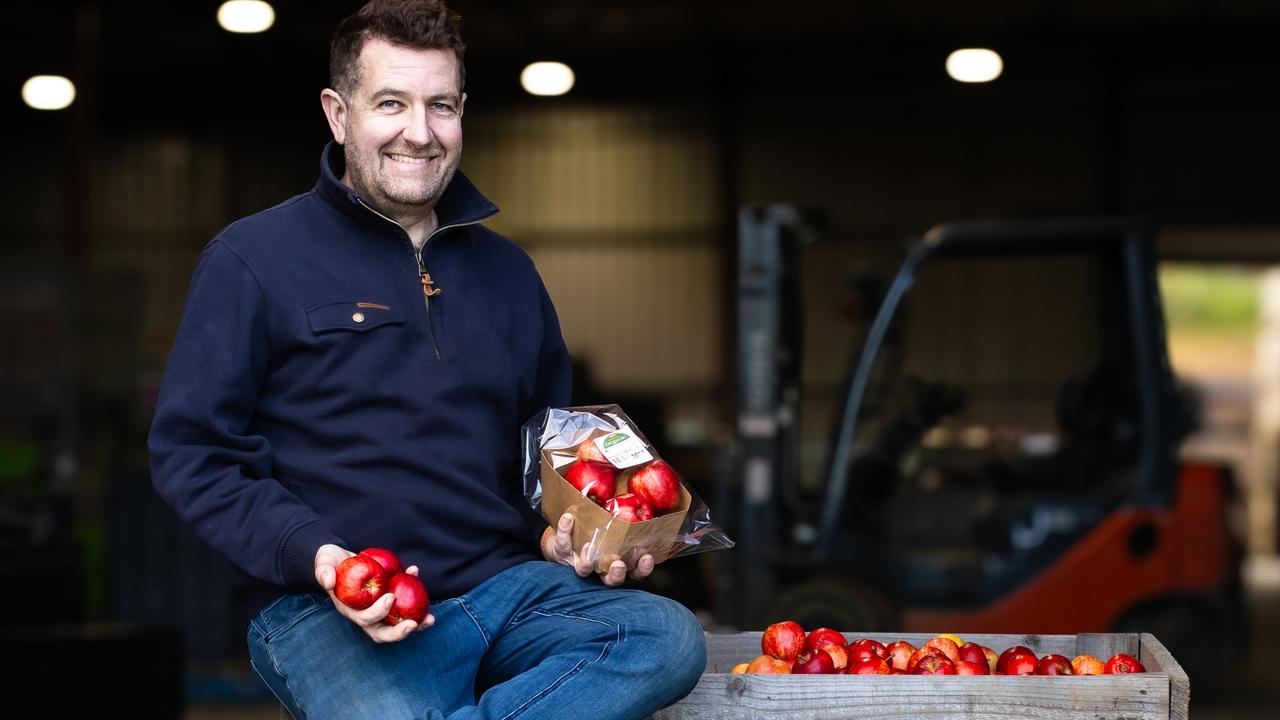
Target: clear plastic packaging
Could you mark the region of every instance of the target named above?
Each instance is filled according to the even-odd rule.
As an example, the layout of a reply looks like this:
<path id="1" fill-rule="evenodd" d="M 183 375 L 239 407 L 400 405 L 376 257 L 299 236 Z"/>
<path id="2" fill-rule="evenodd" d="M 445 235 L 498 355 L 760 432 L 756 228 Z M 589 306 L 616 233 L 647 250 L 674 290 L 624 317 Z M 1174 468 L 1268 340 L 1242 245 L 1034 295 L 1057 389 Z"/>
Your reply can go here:
<path id="1" fill-rule="evenodd" d="M 617 404 L 545 410 L 527 423 L 522 429 L 524 453 L 524 494 L 530 505 L 554 525 L 565 511 L 574 514 L 573 545 L 576 552 L 589 547 L 588 559 L 603 573 L 616 558 L 632 565 L 648 552 L 657 564 L 678 556 L 733 547 L 733 541 L 711 521 L 710 509 L 659 454 Z"/>

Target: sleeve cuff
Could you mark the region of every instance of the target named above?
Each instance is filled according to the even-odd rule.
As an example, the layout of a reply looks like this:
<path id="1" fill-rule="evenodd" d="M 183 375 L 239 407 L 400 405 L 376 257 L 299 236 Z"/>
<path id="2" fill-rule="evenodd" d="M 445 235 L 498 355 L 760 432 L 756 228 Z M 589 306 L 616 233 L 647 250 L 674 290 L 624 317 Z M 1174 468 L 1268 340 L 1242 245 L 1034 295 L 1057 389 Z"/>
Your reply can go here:
<path id="1" fill-rule="evenodd" d="M 285 585 L 308 584 L 315 584 L 315 556 L 319 547 L 326 544 L 333 544 L 345 547 L 345 541 L 321 527 L 319 522 L 313 521 L 297 527 L 285 540 L 280 551 L 281 574 Z"/>

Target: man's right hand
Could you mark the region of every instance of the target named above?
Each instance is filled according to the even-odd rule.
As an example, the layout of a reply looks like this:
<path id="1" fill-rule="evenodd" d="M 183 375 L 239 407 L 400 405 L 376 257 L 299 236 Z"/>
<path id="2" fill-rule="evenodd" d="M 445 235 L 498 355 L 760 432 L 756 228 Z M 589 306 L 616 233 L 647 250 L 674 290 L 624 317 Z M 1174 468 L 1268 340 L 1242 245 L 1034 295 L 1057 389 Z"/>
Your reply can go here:
<path id="1" fill-rule="evenodd" d="M 318 549 L 315 558 L 315 577 L 318 583 L 328 594 L 333 604 L 339 613 L 359 626 L 374 641 L 380 643 L 401 641 L 417 630 L 422 630 L 434 624 L 434 615 L 428 614 L 424 622 L 420 625 L 409 619 L 395 625 L 388 625 L 383 621 L 390 609 L 395 596 L 386 593 L 365 610 L 355 610 L 338 600 L 334 592 L 336 581 L 336 568 L 344 560 L 356 554 L 336 545 L 326 544 Z M 418 576 L 418 566 L 411 566 L 404 572 Z"/>

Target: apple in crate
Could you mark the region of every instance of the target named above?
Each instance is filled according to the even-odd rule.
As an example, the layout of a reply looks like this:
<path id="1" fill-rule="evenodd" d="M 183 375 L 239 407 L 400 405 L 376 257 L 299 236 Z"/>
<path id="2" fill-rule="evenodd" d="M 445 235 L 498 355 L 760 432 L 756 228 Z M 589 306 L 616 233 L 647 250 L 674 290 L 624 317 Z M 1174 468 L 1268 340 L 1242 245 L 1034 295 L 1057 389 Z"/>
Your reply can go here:
<path id="1" fill-rule="evenodd" d="M 1079 655 L 1072 659 L 1072 665 L 1075 675 L 1099 675 L 1104 674 L 1104 665 L 1099 658 L 1089 655 Z"/>
<path id="2" fill-rule="evenodd" d="M 802 627 L 794 621 L 782 621 L 768 626 L 762 635 L 761 640 L 762 652 L 766 655 L 790 662 L 805 649 L 806 635 Z"/>
<path id="3" fill-rule="evenodd" d="M 969 676 L 980 675 L 989 675 L 990 671 L 989 667 L 985 660 L 981 662 L 975 662 L 962 659 L 956 663 L 956 674 Z"/>
<path id="4" fill-rule="evenodd" d="M 890 643 L 886 646 L 886 654 L 885 659 L 892 669 L 906 671 L 910 660 L 917 648 L 910 643 L 902 640 L 898 640 Z"/>
<path id="5" fill-rule="evenodd" d="M 852 662 L 846 673 L 858 675 L 867 674 L 890 674 L 891 670 L 890 666 L 882 659 L 873 655 L 871 657 L 861 660 Z"/>
<path id="6" fill-rule="evenodd" d="M 819 649 L 825 646 L 834 644 L 843 647 L 847 645 L 847 641 L 842 634 L 831 628 L 821 627 L 810 632 L 806 640 L 806 649 L 811 651 Z"/>
<path id="7" fill-rule="evenodd" d="M 1042 657 L 1038 662 L 1035 674 L 1040 675 L 1075 675 L 1072 664 L 1066 657 L 1059 654 L 1049 654 Z"/>
<path id="8" fill-rule="evenodd" d="M 957 669 L 954 663 L 941 652 L 932 652 L 921 657 L 911 673 L 917 675 L 957 675 Z"/>
<path id="9" fill-rule="evenodd" d="M 746 670 L 747 674 L 791 674 L 791 663 L 768 655 L 762 655 L 751 661 Z"/>
<path id="10" fill-rule="evenodd" d="M 1030 648 L 1021 645 L 1017 645 L 1006 649 L 998 657 L 996 670 L 1000 672 L 1007 672 L 1007 666 L 1010 658 L 1017 654 L 1026 654 L 1034 656 L 1033 652 Z"/>
<path id="11" fill-rule="evenodd" d="M 1110 658 L 1104 665 L 1104 674 L 1145 673 L 1145 668 L 1141 662 L 1131 655 L 1123 653 L 1117 653 Z"/>
<path id="12" fill-rule="evenodd" d="M 806 650 L 798 654 L 793 662 L 791 672 L 795 674 L 835 674 L 835 666 L 831 656 L 823 650 Z"/>

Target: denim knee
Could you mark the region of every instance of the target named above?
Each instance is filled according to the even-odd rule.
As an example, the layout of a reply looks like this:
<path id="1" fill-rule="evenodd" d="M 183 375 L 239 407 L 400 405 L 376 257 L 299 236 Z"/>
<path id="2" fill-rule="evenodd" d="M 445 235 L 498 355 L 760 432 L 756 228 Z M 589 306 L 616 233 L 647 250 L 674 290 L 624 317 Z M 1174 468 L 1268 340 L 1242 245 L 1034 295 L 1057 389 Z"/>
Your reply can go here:
<path id="1" fill-rule="evenodd" d="M 702 626 L 694 614 L 681 604 L 664 597 L 649 594 L 646 606 L 646 624 L 650 632 L 645 633 L 647 641 L 654 643 L 656 651 L 649 656 L 661 659 L 660 674 L 669 679 L 672 701 L 684 696 L 695 686 L 705 669 L 707 654 L 705 635 Z"/>

